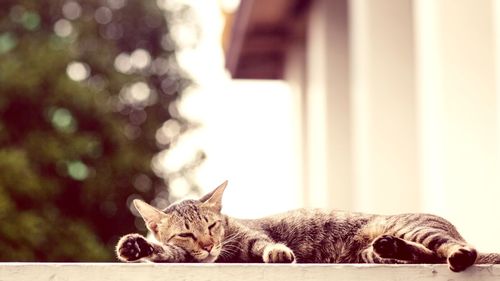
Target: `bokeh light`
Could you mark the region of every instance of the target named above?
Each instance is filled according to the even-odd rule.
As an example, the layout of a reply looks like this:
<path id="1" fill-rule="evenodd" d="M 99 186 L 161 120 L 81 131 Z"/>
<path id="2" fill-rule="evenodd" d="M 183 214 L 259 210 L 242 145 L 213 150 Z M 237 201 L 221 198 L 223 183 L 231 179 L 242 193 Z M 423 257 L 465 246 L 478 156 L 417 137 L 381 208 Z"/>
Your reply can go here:
<path id="1" fill-rule="evenodd" d="M 60 131 L 70 133 L 75 131 L 77 127 L 76 121 L 75 119 L 69 110 L 65 108 L 58 108 L 54 110 L 53 110 L 51 118 L 52 123 L 54 127 Z"/>
<path id="2" fill-rule="evenodd" d="M 141 192 L 147 192 L 151 190 L 152 186 L 152 181 L 147 175 L 143 174 L 140 174 L 135 177 L 133 184 L 136 189 Z"/>
<path id="3" fill-rule="evenodd" d="M 120 9 L 124 7 L 126 3 L 126 0 L 107 0 L 106 2 L 108 6 L 112 9 L 116 9 L 114 10 Z"/>
<path id="4" fill-rule="evenodd" d="M 142 103 L 146 102 L 150 95 L 151 91 L 149 87 L 146 83 L 142 82 L 137 82 L 131 85 L 129 93 L 130 93 L 130 97 L 133 103 Z"/>
<path id="5" fill-rule="evenodd" d="M 88 78 L 90 74 L 90 70 L 88 65 L 84 63 L 80 62 L 71 62 L 67 67 L 66 72 L 70 79 L 74 80 L 75 81 L 80 81 L 84 80 Z"/>
<path id="6" fill-rule="evenodd" d="M 29 30 L 34 30 L 38 28 L 40 24 L 40 16 L 35 12 L 27 11 L 25 12 L 24 12 L 21 18 L 22 23 L 25 28 Z"/>
<path id="7" fill-rule="evenodd" d="M 168 60 L 167 60 L 163 58 L 156 58 L 153 62 L 151 68 L 151 72 L 159 76 L 166 74 L 167 74 L 169 67 Z"/>
<path id="8" fill-rule="evenodd" d="M 171 120 L 166 121 L 161 128 L 157 130 L 156 137 L 157 142 L 162 145 L 166 145 L 170 143 L 174 138 L 178 136 L 181 130 L 181 127 L 178 121 L 174 119 L 169 119 Z"/>
<path id="9" fill-rule="evenodd" d="M 112 18 L 112 12 L 110 8 L 104 6 L 99 8 L 95 11 L 94 17 L 97 23 L 98 22 L 100 24 L 107 24 L 111 22 Z"/>
<path id="10" fill-rule="evenodd" d="M 131 71 L 132 67 L 131 61 L 130 60 L 130 56 L 126 53 L 121 53 L 115 58 L 114 65 L 115 69 L 122 73 L 128 73 Z"/>
<path id="11" fill-rule="evenodd" d="M 56 34 L 57 35 L 61 37 L 65 37 L 69 36 L 73 32 L 73 28 L 71 22 L 65 19 L 59 19 L 54 25 L 54 31 Z"/>
<path id="12" fill-rule="evenodd" d="M 74 161 L 69 163 L 68 164 L 68 172 L 69 176 L 76 180 L 77 180 L 81 181 L 86 179 L 89 175 L 89 170 L 88 168 L 83 162 L 79 161 Z"/>
<path id="13" fill-rule="evenodd" d="M 136 49 L 130 56 L 130 62 L 133 67 L 137 69 L 143 69 L 150 65 L 151 60 L 151 56 L 150 55 L 146 50 L 142 49 Z"/>
<path id="14" fill-rule="evenodd" d="M 12 34 L 8 32 L 6 33 L 1 33 L 0 36 L 0 54 L 6 53 L 13 49 L 16 46 L 17 42 L 17 41 L 13 34 Z"/>
<path id="15" fill-rule="evenodd" d="M 65 17 L 70 20 L 74 20 L 78 19 L 81 15 L 82 11 L 80 4 L 74 1 L 69 1 L 65 3 L 62 8 L 62 12 L 64 16 Z"/>

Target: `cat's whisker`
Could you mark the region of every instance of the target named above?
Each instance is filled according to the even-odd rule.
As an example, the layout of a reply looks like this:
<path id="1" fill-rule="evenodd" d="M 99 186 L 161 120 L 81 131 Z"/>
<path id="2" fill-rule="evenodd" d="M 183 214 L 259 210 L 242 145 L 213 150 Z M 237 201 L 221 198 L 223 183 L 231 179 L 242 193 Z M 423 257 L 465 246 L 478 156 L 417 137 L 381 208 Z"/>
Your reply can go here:
<path id="1" fill-rule="evenodd" d="M 235 254 L 236 253 L 238 252 L 234 250 L 224 249 L 222 249 L 220 253 L 219 252 L 219 256 L 223 257 L 224 258 L 228 258 Z"/>
<path id="2" fill-rule="evenodd" d="M 237 239 L 231 239 L 229 240 L 224 240 L 222 243 L 223 246 L 228 245 L 240 245 L 241 243 L 241 241 Z"/>
<path id="3" fill-rule="evenodd" d="M 241 232 L 238 232 L 234 233 L 230 235 L 226 236 L 223 242 L 229 242 L 235 240 L 239 240 L 237 239 L 241 238 L 239 237 L 245 235 Z"/>
<path id="4" fill-rule="evenodd" d="M 224 259 L 226 259 L 230 257 L 231 256 L 230 253 L 222 252 L 221 252 L 219 253 L 219 257 L 220 257 Z"/>
<path id="5" fill-rule="evenodd" d="M 221 248 L 224 249 L 231 249 L 237 251 L 239 251 L 243 248 L 239 245 L 231 244 L 226 244 Z"/>
<path id="6" fill-rule="evenodd" d="M 229 244 L 236 241 L 239 244 L 241 244 L 240 238 L 242 237 L 239 237 L 244 235 L 240 232 L 237 232 L 225 238 L 223 242 L 222 241 L 223 245 Z"/>
<path id="7" fill-rule="evenodd" d="M 237 244 L 226 243 L 228 244 L 224 244 L 222 248 L 225 249 L 232 249 L 241 250 L 242 248 L 240 244 L 239 243 Z"/>

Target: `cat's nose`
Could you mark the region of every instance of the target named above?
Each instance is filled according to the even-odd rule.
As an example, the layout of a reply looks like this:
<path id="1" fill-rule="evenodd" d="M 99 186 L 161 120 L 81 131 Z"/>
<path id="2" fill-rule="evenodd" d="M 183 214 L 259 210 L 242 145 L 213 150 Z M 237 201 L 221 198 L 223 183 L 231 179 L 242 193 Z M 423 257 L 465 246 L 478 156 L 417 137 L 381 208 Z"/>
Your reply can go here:
<path id="1" fill-rule="evenodd" d="M 212 249 L 214 245 L 215 244 L 208 244 L 201 247 L 208 252 L 210 252 Z"/>

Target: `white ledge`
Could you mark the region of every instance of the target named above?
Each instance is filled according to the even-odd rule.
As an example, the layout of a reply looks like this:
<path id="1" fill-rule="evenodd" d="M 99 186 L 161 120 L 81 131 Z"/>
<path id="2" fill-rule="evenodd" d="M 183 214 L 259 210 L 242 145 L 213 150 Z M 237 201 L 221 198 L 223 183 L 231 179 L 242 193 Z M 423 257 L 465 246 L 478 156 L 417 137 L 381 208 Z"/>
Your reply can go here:
<path id="1" fill-rule="evenodd" d="M 277 281 L 322 281 L 326 280 L 351 281 L 378 280 L 383 281 L 438 280 L 469 281 L 500 281 L 500 265 L 475 265 L 463 272 L 459 273 L 451 272 L 446 265 L 409 265 L 339 264 L 303 264 L 283 265 L 255 264 L 153 264 L 149 263 L 137 264 L 111 263 L 0 263 L 0 281 L 22 281 L 27 280 L 46 281 L 60 281 L 65 280 L 80 281 L 143 281 L 147 280 L 158 281 L 166 280 L 171 281 L 264 281 L 268 280 Z"/>

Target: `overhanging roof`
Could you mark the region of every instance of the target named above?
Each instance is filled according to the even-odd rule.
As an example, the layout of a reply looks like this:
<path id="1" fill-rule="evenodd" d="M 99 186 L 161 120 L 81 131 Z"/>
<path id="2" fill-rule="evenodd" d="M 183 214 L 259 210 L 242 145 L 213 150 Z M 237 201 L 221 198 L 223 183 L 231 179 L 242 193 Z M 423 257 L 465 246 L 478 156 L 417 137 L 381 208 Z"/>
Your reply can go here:
<path id="1" fill-rule="evenodd" d="M 228 41 L 225 52 L 226 54 L 226 66 L 233 78 L 264 79 L 281 79 L 283 75 L 284 60 L 289 41 L 290 35 L 296 27 L 294 23 L 304 7 L 309 1 L 301 0 L 242 0 L 231 24 Z"/>

